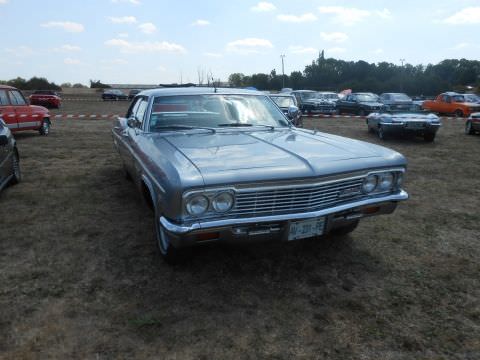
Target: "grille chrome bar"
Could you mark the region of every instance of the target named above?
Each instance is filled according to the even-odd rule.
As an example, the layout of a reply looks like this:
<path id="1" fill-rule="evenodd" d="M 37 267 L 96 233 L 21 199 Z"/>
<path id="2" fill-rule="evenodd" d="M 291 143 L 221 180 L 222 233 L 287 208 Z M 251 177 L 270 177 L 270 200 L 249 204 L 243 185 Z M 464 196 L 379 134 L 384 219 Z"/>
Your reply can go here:
<path id="1" fill-rule="evenodd" d="M 247 189 L 237 192 L 235 205 L 230 214 L 236 216 L 268 215 L 281 214 L 296 212 L 315 211 L 326 207 L 343 203 L 362 197 L 361 189 L 363 178 L 350 179 L 324 183 L 295 187 L 275 189 L 270 188 L 266 190 L 259 188 L 252 190 Z"/>

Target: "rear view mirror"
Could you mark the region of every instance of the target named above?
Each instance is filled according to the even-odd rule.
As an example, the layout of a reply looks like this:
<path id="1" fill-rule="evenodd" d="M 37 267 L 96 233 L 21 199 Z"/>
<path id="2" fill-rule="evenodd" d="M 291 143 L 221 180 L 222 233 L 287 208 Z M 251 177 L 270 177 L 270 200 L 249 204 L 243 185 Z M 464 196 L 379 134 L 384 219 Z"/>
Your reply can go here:
<path id="1" fill-rule="evenodd" d="M 0 146 L 3 146 L 8 145 L 9 141 L 9 139 L 7 135 L 0 135 Z"/>
<path id="2" fill-rule="evenodd" d="M 139 120 L 134 117 L 132 117 L 128 119 L 127 122 L 128 127 L 132 128 L 136 128 L 139 127 L 140 123 Z"/>
<path id="3" fill-rule="evenodd" d="M 291 105 L 290 105 L 288 109 L 287 117 L 291 120 L 295 119 L 298 115 L 299 111 L 299 108 L 295 106 Z"/>

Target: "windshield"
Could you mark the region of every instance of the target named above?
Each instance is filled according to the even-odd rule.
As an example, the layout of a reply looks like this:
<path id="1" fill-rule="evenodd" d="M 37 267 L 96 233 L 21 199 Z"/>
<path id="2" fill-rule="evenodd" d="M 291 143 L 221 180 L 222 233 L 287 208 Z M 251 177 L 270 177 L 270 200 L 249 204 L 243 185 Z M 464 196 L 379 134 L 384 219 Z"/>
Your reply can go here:
<path id="1" fill-rule="evenodd" d="M 317 98 L 321 99 L 332 100 L 338 100 L 339 98 L 338 94 L 332 93 L 318 93 L 317 96 Z"/>
<path id="2" fill-rule="evenodd" d="M 283 108 L 287 108 L 290 106 L 296 106 L 292 97 L 280 96 L 271 96 L 272 100 L 280 107 Z"/>
<path id="3" fill-rule="evenodd" d="M 412 101 L 412 99 L 405 94 L 399 93 L 397 94 L 392 94 L 391 96 L 393 100 L 398 101 Z"/>
<path id="4" fill-rule="evenodd" d="M 149 125 L 150 131 L 161 131 L 173 126 L 196 127 L 254 126 L 266 126 L 281 127 L 290 126 L 283 114 L 267 96 L 251 95 L 240 95 L 208 94 L 206 95 L 185 95 L 156 97 L 153 102 Z"/>
<path id="5" fill-rule="evenodd" d="M 306 100 L 315 98 L 316 97 L 316 93 L 314 92 L 300 92 L 299 94 L 302 100 Z"/>
<path id="6" fill-rule="evenodd" d="M 464 97 L 467 103 L 468 102 L 480 102 L 480 97 L 474 94 L 465 94 Z"/>
<path id="7" fill-rule="evenodd" d="M 377 101 L 377 98 L 372 94 L 357 94 L 357 99 L 362 102 L 373 102 Z"/>

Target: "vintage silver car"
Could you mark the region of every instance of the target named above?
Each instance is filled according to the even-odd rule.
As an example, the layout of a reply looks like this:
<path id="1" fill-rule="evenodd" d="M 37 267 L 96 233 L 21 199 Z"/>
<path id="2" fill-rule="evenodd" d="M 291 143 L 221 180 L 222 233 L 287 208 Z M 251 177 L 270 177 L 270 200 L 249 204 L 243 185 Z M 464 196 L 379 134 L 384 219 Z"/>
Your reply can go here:
<path id="1" fill-rule="evenodd" d="M 401 154 L 380 146 L 319 132 L 294 127 L 269 97 L 261 92 L 235 89 L 203 88 L 145 90 L 135 97 L 125 117 L 114 121 L 113 138 L 126 170 L 155 214 L 155 233 L 160 254 L 170 263 L 178 261 L 185 249 L 197 245 L 218 241 L 294 240 L 318 236 L 332 232 L 347 233 L 353 230 L 361 218 L 393 212 L 398 202 L 407 199 L 407 193 L 401 188 L 407 161 Z"/>
<path id="2" fill-rule="evenodd" d="M 465 133 L 468 135 L 473 135 L 480 132 L 480 112 L 476 112 L 478 113 L 472 113 L 467 119 L 465 125 Z"/>
<path id="3" fill-rule="evenodd" d="M 413 134 L 419 136 L 423 136 L 424 140 L 428 142 L 433 142 L 437 132 L 441 125 L 440 118 L 436 115 L 432 113 L 427 113 L 417 110 L 414 104 L 411 111 L 393 111 L 383 110 L 370 114 L 366 119 L 367 128 L 369 132 L 376 132 L 381 140 L 386 140 L 389 136 L 400 135 L 407 133 Z"/>

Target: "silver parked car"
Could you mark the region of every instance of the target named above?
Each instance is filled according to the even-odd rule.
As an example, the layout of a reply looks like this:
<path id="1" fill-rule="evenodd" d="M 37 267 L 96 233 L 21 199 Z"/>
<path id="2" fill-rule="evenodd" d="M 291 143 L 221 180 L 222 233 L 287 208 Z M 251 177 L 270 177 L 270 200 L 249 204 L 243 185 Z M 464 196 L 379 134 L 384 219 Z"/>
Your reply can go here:
<path id="1" fill-rule="evenodd" d="M 16 142 L 11 132 L 1 116 L 0 119 L 0 191 L 9 184 L 15 184 L 21 181 L 20 162 Z"/>
<path id="2" fill-rule="evenodd" d="M 432 113 L 426 113 L 416 109 L 416 105 L 411 105 L 411 110 L 403 111 L 392 111 L 382 110 L 378 112 L 372 113 L 366 119 L 367 128 L 369 132 L 376 132 L 381 140 L 386 140 L 389 136 L 401 135 L 407 133 L 413 134 L 419 136 L 423 136 L 424 140 L 428 142 L 433 142 L 437 132 L 441 125 L 440 118 L 436 115 Z"/>
<path id="3" fill-rule="evenodd" d="M 398 202 L 407 199 L 409 195 L 401 188 L 407 161 L 401 154 L 380 146 L 319 132 L 294 127 L 269 97 L 261 92 L 236 89 L 190 88 L 145 90 L 135 97 L 125 117 L 114 122 L 113 138 L 127 173 L 134 181 L 155 214 L 155 232 L 158 248 L 162 256 L 170 263 L 178 261 L 185 249 L 193 246 L 217 241 L 278 240 L 288 241 L 334 233 L 347 233 L 353 230 L 362 217 L 392 213 Z"/>

